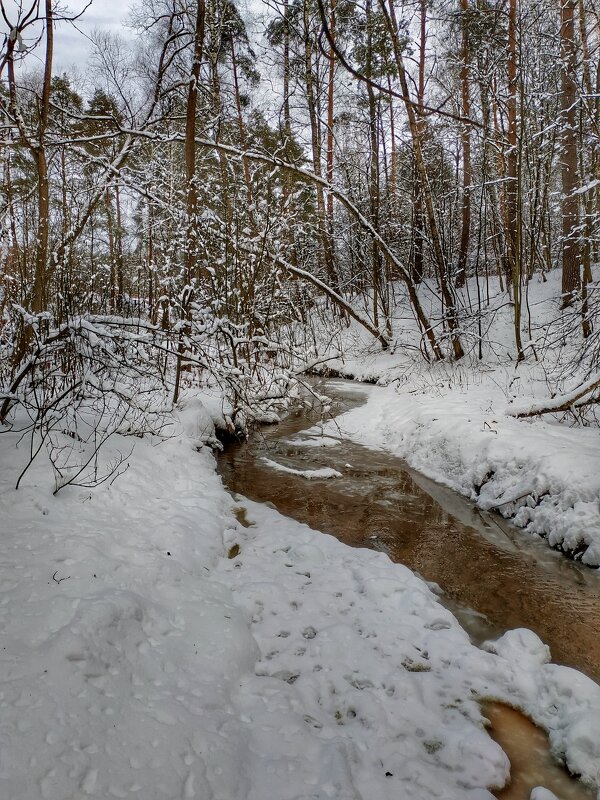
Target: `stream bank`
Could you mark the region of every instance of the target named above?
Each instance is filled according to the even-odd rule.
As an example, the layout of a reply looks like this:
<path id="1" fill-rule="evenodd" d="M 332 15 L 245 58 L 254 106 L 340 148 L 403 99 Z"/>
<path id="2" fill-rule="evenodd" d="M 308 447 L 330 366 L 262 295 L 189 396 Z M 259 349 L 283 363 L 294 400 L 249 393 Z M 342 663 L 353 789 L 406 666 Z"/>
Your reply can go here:
<path id="1" fill-rule="evenodd" d="M 600 676 L 600 574 L 551 550 L 538 538 L 524 535 L 495 514 L 483 512 L 456 493 L 420 475 L 399 458 L 349 441 L 340 434 L 321 436 L 315 427 L 330 412 L 318 408 L 294 410 L 277 426 L 261 429 L 239 445 L 229 445 L 219 457 L 219 470 L 228 488 L 253 500 L 272 504 L 281 513 L 335 536 L 348 545 L 385 551 L 391 559 L 406 565 L 443 593 L 443 602 L 456 614 L 476 645 L 509 629 L 524 627 L 536 632 L 550 647 L 554 662 L 577 668 L 598 681 Z M 333 416 L 364 404 L 369 389 L 351 381 L 326 381 L 322 389 L 334 401 Z M 310 473 L 317 469 L 340 475 L 326 480 Z"/>
<path id="2" fill-rule="evenodd" d="M 580 670 L 597 680 L 600 676 L 600 645 L 597 634 L 600 624 L 600 574 L 578 563 L 569 561 L 534 537 L 527 537 L 496 514 L 483 512 L 454 492 L 424 477 L 390 454 L 354 443 L 324 420 L 364 403 L 368 389 L 349 381 L 329 381 L 318 389 L 333 399 L 333 408 L 318 406 L 293 410 L 280 424 L 257 431 L 243 443 L 228 446 L 219 458 L 219 472 L 232 495 L 257 501 L 352 546 L 381 551 L 424 578 L 478 646 L 514 628 L 529 628 L 549 644 L 554 661 Z M 563 800 L 586 800 L 596 795 L 568 773 L 553 757 L 547 735 L 519 711 L 503 703 L 486 702 L 482 711 L 490 721 L 489 733 L 510 757 L 510 783 L 493 794 L 500 800 L 538 800 L 555 796 Z M 249 523 L 241 506 L 238 519 L 245 528 Z M 231 552 L 234 559 L 241 553 L 237 543 Z M 296 672 L 290 669 L 287 679 L 296 681 Z"/>

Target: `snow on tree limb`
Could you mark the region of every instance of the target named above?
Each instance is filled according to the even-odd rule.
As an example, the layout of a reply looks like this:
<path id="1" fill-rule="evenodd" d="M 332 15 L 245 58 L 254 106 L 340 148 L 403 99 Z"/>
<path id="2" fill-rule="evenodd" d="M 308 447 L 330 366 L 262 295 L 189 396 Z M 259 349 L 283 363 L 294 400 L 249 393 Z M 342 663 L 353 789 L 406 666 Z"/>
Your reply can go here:
<path id="1" fill-rule="evenodd" d="M 383 349 L 388 349 L 389 343 L 387 339 L 377 327 L 365 316 L 358 311 L 347 301 L 324 282 L 307 271 L 290 264 L 283 259 L 265 250 L 263 254 L 274 264 L 280 267 L 289 274 L 300 278 L 310 283 L 321 291 L 331 299 L 337 305 L 345 311 L 353 319 L 362 326 L 378 340 L 381 344 Z M 253 251 L 244 248 L 239 248 L 253 254 Z"/>
<path id="2" fill-rule="evenodd" d="M 536 403 L 530 404 L 526 409 L 514 410 L 509 415 L 518 418 L 526 418 L 539 415 L 568 411 L 575 406 L 591 402 L 600 402 L 600 397 L 591 397 L 597 389 L 600 388 L 600 375 L 597 374 L 586 382 L 570 392 Z"/>
<path id="3" fill-rule="evenodd" d="M 328 192 L 354 217 L 363 229 L 378 246 L 386 259 L 396 270 L 399 277 L 406 286 L 412 308 L 418 322 L 429 343 L 436 360 L 443 360 L 444 356 L 433 330 L 420 302 L 414 283 L 408 269 L 394 253 L 378 231 L 345 193 L 314 173 L 288 162 L 274 154 L 245 150 L 210 139 L 196 138 L 197 146 L 221 152 L 236 159 L 244 159 L 273 166 L 292 174 L 310 185 L 316 185 Z M 145 138 L 158 143 L 183 142 L 183 136 L 179 133 L 167 136 L 158 135 L 146 130 L 122 129 L 122 133 L 131 136 Z M 321 289 L 327 285 L 321 283 Z M 328 291 L 333 292 L 331 288 L 327 287 Z M 376 337 L 381 338 L 380 332 Z"/>

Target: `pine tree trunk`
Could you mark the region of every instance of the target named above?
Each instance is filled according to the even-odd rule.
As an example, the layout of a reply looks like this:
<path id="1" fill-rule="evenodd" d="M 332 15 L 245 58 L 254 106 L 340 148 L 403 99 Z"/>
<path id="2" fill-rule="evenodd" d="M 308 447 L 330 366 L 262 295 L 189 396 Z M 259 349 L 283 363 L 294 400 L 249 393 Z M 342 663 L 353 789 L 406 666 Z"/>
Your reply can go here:
<path id="1" fill-rule="evenodd" d="M 195 23 L 193 60 L 189 80 L 186 110 L 185 142 L 184 147 L 186 186 L 186 212 L 187 216 L 186 257 L 186 283 L 190 286 L 196 275 L 197 247 L 197 208 L 198 200 L 196 182 L 196 165 L 195 161 L 196 149 L 195 142 L 198 89 L 203 52 L 205 20 L 205 0 L 197 0 Z"/>
<path id="2" fill-rule="evenodd" d="M 507 166 L 506 215 L 508 254 L 507 262 L 509 271 L 506 276 L 507 286 L 512 286 L 514 312 L 513 316 L 517 363 L 524 359 L 521 336 L 521 221 L 519 208 L 520 200 L 519 145 L 517 107 L 518 90 L 517 49 L 517 34 L 518 12 L 517 0 L 509 0 L 508 41 L 508 102 L 507 106 L 508 126 L 507 138 L 508 150 L 506 156 Z"/>
<path id="3" fill-rule="evenodd" d="M 47 303 L 47 266 L 49 242 L 50 207 L 48 169 L 44 142 L 46 130 L 48 124 L 53 56 L 53 17 L 52 0 L 45 0 L 45 9 L 46 49 L 39 126 L 39 144 L 35 149 L 35 157 L 37 176 L 38 221 L 32 311 L 38 313 L 46 309 Z"/>
<path id="4" fill-rule="evenodd" d="M 410 130 L 416 167 L 423 194 L 424 204 L 431 242 L 443 301 L 447 311 L 447 318 L 452 344 L 454 358 L 457 360 L 463 357 L 464 352 L 458 331 L 458 324 L 455 299 L 449 281 L 447 265 L 435 211 L 434 203 L 422 148 L 420 128 L 410 96 L 408 85 L 408 79 L 400 46 L 401 37 L 397 22 L 393 0 L 387 6 L 385 0 L 380 0 L 381 7 L 386 17 L 386 21 L 391 34 L 396 65 Z"/>
<path id="5" fill-rule="evenodd" d="M 577 52 L 575 37 L 575 0 L 561 0 L 561 60 L 562 64 L 561 87 L 561 104 L 563 125 L 561 163 L 562 195 L 561 207 L 563 248 L 562 263 L 562 308 L 572 305 L 574 298 L 580 287 L 580 252 L 578 233 L 578 197 L 575 193 L 578 178 L 577 161 L 577 106 L 576 68 Z"/>
<path id="6" fill-rule="evenodd" d="M 466 270 L 470 238 L 471 216 L 471 187 L 472 179 L 471 156 L 471 140 L 469 124 L 462 122 L 461 143 L 463 159 L 461 229 L 456 278 L 456 287 L 464 286 L 466 279 Z M 469 66 L 470 56 L 469 31 L 469 4 L 468 0 L 461 0 L 461 9 L 463 16 L 463 24 L 461 58 L 461 88 L 462 110 L 463 116 L 469 118 L 471 113 L 470 104 Z"/>
<path id="7" fill-rule="evenodd" d="M 196 181 L 196 146 L 195 142 L 198 89 L 203 53 L 205 21 L 205 0 L 197 0 L 194 36 L 194 51 L 188 89 L 184 149 L 186 184 L 186 212 L 187 220 L 186 243 L 186 288 L 183 295 L 181 312 L 185 322 L 178 344 L 176 370 L 173 403 L 177 402 L 179 396 L 183 355 L 185 349 L 183 338 L 185 331 L 189 331 L 191 324 L 190 303 L 192 299 L 192 288 L 196 274 L 198 250 L 197 232 L 198 200 Z"/>
<path id="8" fill-rule="evenodd" d="M 303 16 L 305 45 L 305 84 L 311 134 L 313 165 L 314 172 L 317 177 L 322 178 L 322 140 L 317 107 L 316 90 L 313 72 L 313 57 L 312 34 L 310 27 L 309 6 L 305 0 Z M 316 186 L 318 222 L 320 237 L 322 243 L 325 271 L 331 286 L 337 291 L 339 287 L 335 267 L 333 246 L 327 224 L 327 216 L 324 192 L 322 186 Z"/>
<path id="9" fill-rule="evenodd" d="M 379 227 L 379 147 L 377 127 L 377 105 L 374 90 L 370 83 L 367 83 L 367 88 L 369 115 L 369 189 L 370 222 L 377 231 Z M 373 303 L 373 320 L 376 328 L 379 324 L 379 302 L 381 287 L 381 268 L 379 252 L 377 244 L 372 242 L 372 281 Z M 366 76 L 368 80 L 372 78 L 372 9 L 371 0 L 367 0 L 366 5 L 367 46 Z"/>

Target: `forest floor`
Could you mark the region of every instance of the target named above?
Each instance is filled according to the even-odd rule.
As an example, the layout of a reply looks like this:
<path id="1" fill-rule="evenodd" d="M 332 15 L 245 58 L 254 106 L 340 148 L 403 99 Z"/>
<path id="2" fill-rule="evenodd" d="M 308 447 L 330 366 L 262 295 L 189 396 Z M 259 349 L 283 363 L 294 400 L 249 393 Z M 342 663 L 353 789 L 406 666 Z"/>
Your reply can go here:
<path id="1" fill-rule="evenodd" d="M 387 800 L 398 799 L 492 800 L 489 788 L 503 785 L 509 776 L 508 758 L 486 732 L 480 701 L 495 698 L 521 709 L 548 732 L 555 754 L 600 793 L 600 687 L 578 671 L 551 663 L 547 647 L 529 630 L 512 631 L 478 649 L 424 581 L 382 553 L 352 548 L 262 506 L 227 495 L 216 472 L 212 452 L 200 443 L 210 438 L 218 410 L 212 402 L 186 397 L 167 435 L 141 438 L 113 436 L 105 446 L 107 461 L 125 458 L 123 474 L 92 489 L 68 484 L 55 495 L 51 468 L 42 456 L 33 464 L 17 492 L 14 481 L 29 457 L 29 445 L 16 433 L 4 432 L 0 444 L 0 621 L 3 632 L 0 654 L 0 796 L 9 800 L 67 800 L 86 797 L 113 798 L 232 800 Z M 470 481 L 485 475 L 515 443 L 523 444 L 513 461 L 528 458 L 524 430 L 540 444 L 554 423 L 507 420 L 488 408 L 483 381 L 467 394 L 464 380 L 452 384 L 449 409 L 441 418 L 441 386 L 431 377 L 429 388 L 412 384 L 403 400 L 392 385 L 342 421 L 346 428 L 381 446 L 385 443 L 425 470 L 466 492 Z M 595 432 L 567 428 L 568 450 L 581 434 L 592 449 Z M 505 498 L 512 487 L 508 478 L 495 491 Z M 399 361 L 388 363 L 388 378 L 395 379 Z M 478 496 L 492 498 L 490 477 Z M 381 360 L 372 369 L 383 375 Z"/>

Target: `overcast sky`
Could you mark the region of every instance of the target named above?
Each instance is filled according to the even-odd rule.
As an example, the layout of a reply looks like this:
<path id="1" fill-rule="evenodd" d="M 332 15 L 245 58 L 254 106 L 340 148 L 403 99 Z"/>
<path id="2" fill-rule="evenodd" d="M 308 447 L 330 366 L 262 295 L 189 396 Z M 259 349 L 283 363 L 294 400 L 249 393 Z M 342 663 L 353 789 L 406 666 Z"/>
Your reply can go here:
<path id="1" fill-rule="evenodd" d="M 89 37 L 95 29 L 108 30 L 128 36 L 130 31 L 122 25 L 129 9 L 129 0 L 92 0 L 91 4 L 80 19 L 73 24 L 64 22 L 57 23 L 55 29 L 54 58 L 54 73 L 69 69 L 73 66 L 84 67 L 90 52 Z M 2 6 L 12 24 L 16 21 L 18 0 L 1 0 Z M 86 0 L 68 0 L 65 4 L 70 14 L 78 14 L 86 7 Z M 28 67 L 34 66 L 32 62 L 36 55 L 40 58 L 40 65 L 44 50 L 40 49 L 38 54 L 30 54 L 26 60 Z M 27 46 L 36 35 L 31 30 L 24 40 Z M 32 0 L 21 0 L 23 7 L 28 8 Z M 2 32 L 6 33 L 6 25 L 2 19 Z"/>
<path id="2" fill-rule="evenodd" d="M 68 67 L 74 64 L 84 66 L 89 54 L 90 48 L 88 38 L 94 29 L 100 29 L 130 35 L 129 31 L 123 25 L 123 21 L 127 14 L 129 6 L 128 0 L 93 0 L 92 4 L 75 24 L 64 23 L 57 25 L 54 58 L 57 71 Z M 76 12 L 85 7 L 85 3 L 80 0 L 69 0 L 69 9 Z"/>
<path id="3" fill-rule="evenodd" d="M 105 31 L 117 34 L 126 39 L 132 39 L 136 35 L 126 24 L 132 0 L 93 0 L 88 6 L 88 0 L 53 0 L 56 16 L 69 17 L 81 16 L 75 22 L 55 21 L 54 33 L 53 74 L 57 75 L 64 71 L 74 76 L 79 91 L 85 92 L 85 69 L 92 51 L 90 38 L 95 30 Z M 27 49 L 24 58 L 17 62 L 17 70 L 34 71 L 43 68 L 45 50 L 43 41 L 34 49 L 30 49 L 43 32 L 42 24 L 26 29 L 23 43 Z M 257 22 L 259 13 L 263 16 L 267 7 L 262 0 L 236 0 L 236 4 L 245 17 L 251 33 Z M 0 4 L 11 24 L 16 24 L 19 7 L 27 11 L 35 0 L 0 0 Z M 0 14 L 0 51 L 2 47 L 4 36 L 10 31 Z M 40 13 L 44 13 L 44 0 L 38 0 Z"/>

